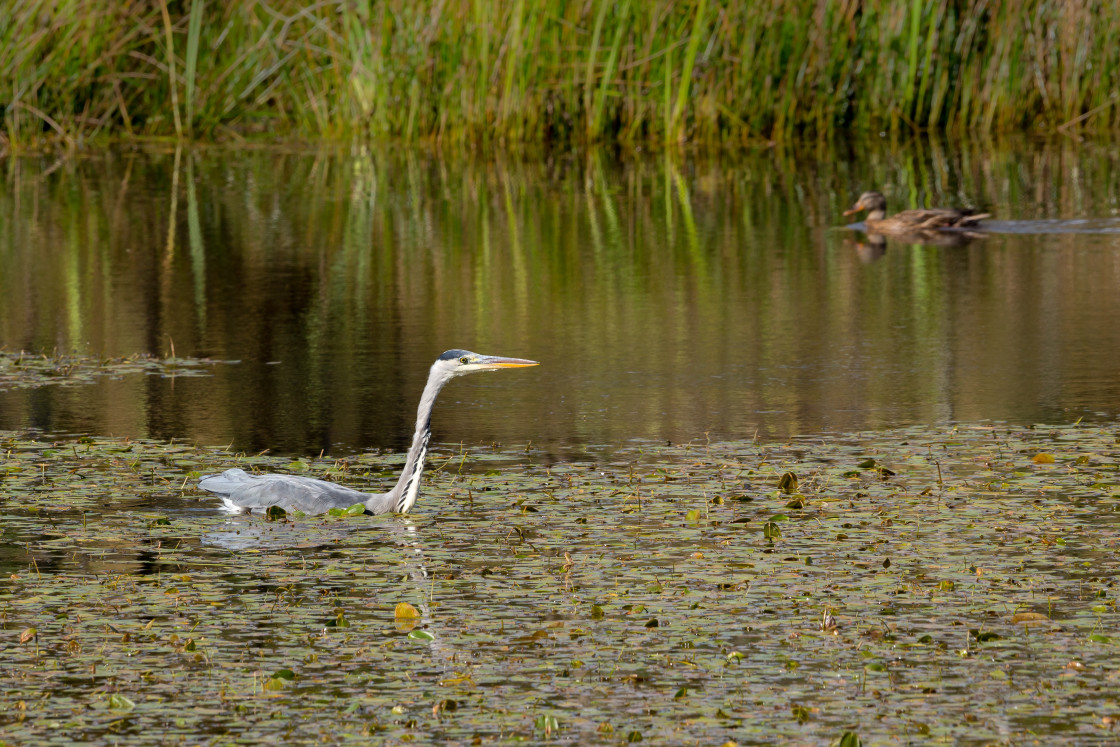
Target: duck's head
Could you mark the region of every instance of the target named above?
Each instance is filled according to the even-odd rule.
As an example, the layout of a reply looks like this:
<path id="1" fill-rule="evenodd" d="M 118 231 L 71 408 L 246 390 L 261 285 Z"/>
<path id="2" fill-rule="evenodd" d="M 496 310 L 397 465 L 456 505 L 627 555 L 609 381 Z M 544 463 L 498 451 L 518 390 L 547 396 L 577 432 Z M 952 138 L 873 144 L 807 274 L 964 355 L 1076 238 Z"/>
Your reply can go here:
<path id="1" fill-rule="evenodd" d="M 854 206 L 843 213 L 844 217 L 864 211 L 885 211 L 886 207 L 886 199 L 880 192 L 874 191 L 871 191 L 861 194 Z"/>

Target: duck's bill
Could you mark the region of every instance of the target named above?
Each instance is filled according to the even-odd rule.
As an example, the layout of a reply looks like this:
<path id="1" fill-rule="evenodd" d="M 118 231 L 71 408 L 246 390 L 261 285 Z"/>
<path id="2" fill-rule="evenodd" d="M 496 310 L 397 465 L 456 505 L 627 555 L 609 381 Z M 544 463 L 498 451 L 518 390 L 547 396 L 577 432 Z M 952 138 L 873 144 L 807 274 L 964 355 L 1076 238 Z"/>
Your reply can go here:
<path id="1" fill-rule="evenodd" d="M 849 216 L 861 212 L 862 209 L 857 206 L 843 212 L 843 216 Z"/>

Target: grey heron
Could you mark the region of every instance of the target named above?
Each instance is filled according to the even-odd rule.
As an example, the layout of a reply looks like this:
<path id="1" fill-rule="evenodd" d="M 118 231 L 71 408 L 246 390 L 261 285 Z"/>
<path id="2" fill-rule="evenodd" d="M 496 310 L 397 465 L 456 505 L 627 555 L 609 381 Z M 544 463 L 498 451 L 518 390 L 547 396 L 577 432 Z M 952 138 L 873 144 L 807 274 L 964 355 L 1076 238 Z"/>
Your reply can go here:
<path id="1" fill-rule="evenodd" d="M 416 426 L 403 471 L 392 490 L 379 494 L 366 493 L 319 479 L 283 474 L 252 475 L 239 468 L 230 469 L 218 474 L 200 478 L 199 487 L 221 496 L 225 510 L 238 513 L 247 513 L 255 510 L 264 511 L 273 506 L 310 515 L 325 513 L 333 508 L 347 508 L 356 504 L 363 504 L 369 514 L 407 513 L 417 500 L 430 434 L 430 417 L 436 398 L 443 387 L 454 377 L 473 373 L 539 365 L 534 360 L 483 355 L 463 350 L 453 349 L 442 354 L 433 364 L 418 407 Z"/>

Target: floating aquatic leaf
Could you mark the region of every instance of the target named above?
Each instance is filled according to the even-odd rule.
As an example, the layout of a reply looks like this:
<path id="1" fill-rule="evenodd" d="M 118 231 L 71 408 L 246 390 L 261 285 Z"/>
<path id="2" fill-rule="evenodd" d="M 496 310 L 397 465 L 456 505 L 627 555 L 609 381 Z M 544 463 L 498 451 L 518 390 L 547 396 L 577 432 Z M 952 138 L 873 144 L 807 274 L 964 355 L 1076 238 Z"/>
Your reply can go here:
<path id="1" fill-rule="evenodd" d="M 366 509 L 364 505 L 360 503 L 356 503 L 346 508 L 332 508 L 327 511 L 328 515 L 334 517 L 351 517 L 364 515 Z"/>
<path id="2" fill-rule="evenodd" d="M 152 356 L 139 356 L 104 359 L 96 357 L 72 354 L 56 354 L 48 355 L 0 350 L 0 391 L 48 386 L 70 386 L 87 384 L 100 377 L 115 378 L 130 374 L 155 374 L 162 377 L 209 376 L 213 367 L 222 364 L 236 364 L 238 361 L 221 361 L 209 359 L 175 358 L 160 359 Z"/>
<path id="3" fill-rule="evenodd" d="M 1011 624 L 1037 623 L 1050 623 L 1049 617 L 1045 614 L 1033 612 L 1021 612 L 1014 614 L 1010 619 Z"/>
<path id="4" fill-rule="evenodd" d="M 559 723 L 555 716 L 542 714 L 536 717 L 534 721 L 534 725 L 537 730 L 542 732 L 547 737 L 559 731 Z"/>
<path id="5" fill-rule="evenodd" d="M 340 610 L 336 615 L 336 616 L 325 623 L 325 627 L 334 628 L 348 628 L 352 625 L 342 612 Z"/>
<path id="6" fill-rule="evenodd" d="M 135 703 L 127 697 L 118 693 L 115 693 L 109 696 L 108 702 L 109 708 L 113 710 L 124 711 L 131 711 L 136 707 Z"/>
<path id="7" fill-rule="evenodd" d="M 450 713 L 456 711 L 458 708 L 458 701 L 451 699 L 444 699 L 435 704 L 432 710 L 434 715 L 438 716 L 441 713 Z"/>
<path id="8" fill-rule="evenodd" d="M 778 483 L 778 489 L 784 492 L 792 493 L 797 491 L 799 484 L 798 476 L 792 472 L 785 472 L 780 476 Z"/>
<path id="9" fill-rule="evenodd" d="M 429 632 L 422 630 L 414 630 L 409 633 L 407 637 L 414 640 L 431 641 L 436 638 Z"/>
<path id="10" fill-rule="evenodd" d="M 983 631 L 976 629 L 971 629 L 969 632 L 971 637 L 972 637 L 977 641 L 982 643 L 999 640 L 1003 637 L 993 631 Z"/>
<path id="11" fill-rule="evenodd" d="M 394 613 L 395 620 L 408 620 L 419 619 L 421 616 L 420 612 L 412 605 L 407 602 L 400 602 L 395 606 Z"/>
<path id="12" fill-rule="evenodd" d="M 857 710 L 862 735 L 887 745 L 900 733 L 927 741 L 1094 741 L 1110 702 L 1105 680 L 1113 655 L 1111 580 L 1120 569 L 1101 537 L 1115 509 L 1120 427 L 985 430 L 916 428 L 768 445 L 732 443 L 695 447 L 623 446 L 594 462 L 528 464 L 522 450 L 445 451 L 454 466 L 425 474 L 423 499 L 406 519 L 267 522 L 256 514 L 227 517 L 185 477 L 237 465 L 260 471 L 281 471 L 291 459 L 148 441 L 93 438 L 41 441 L 0 433 L 0 471 L 8 565 L 3 570 L 9 643 L 3 666 L 23 679 L 3 730 L 5 740 L 36 745 L 56 739 L 46 724 L 65 721 L 97 743 L 95 709 L 75 710 L 62 699 L 79 697 L 61 676 L 38 677 L 51 662 L 103 685 L 145 688 L 136 710 L 116 716 L 114 737 L 163 729 L 210 733 L 214 693 L 224 693 L 224 716 L 244 741 L 273 739 L 278 722 L 292 726 L 292 743 L 328 740 L 315 724 L 341 724 L 391 743 L 500 741 L 512 734 L 545 742 L 532 720 L 545 713 L 559 719 L 564 742 L 589 744 L 638 729 L 650 743 L 719 743 L 752 735 L 750 713 L 767 712 L 765 742 L 827 741 Z M 803 508 L 777 517 L 753 502 L 711 500 L 750 479 L 759 486 L 793 467 L 799 476 Z M 399 459 L 371 453 L 354 457 L 337 473 L 356 486 L 390 483 Z M 378 627 L 378 609 L 395 599 L 423 599 L 432 614 Z M 869 451 L 899 471 L 898 481 L 839 477 Z M 1052 449 L 1061 442 L 1063 469 L 1023 469 L 1021 455 Z M 492 491 L 480 478 L 500 458 L 502 484 Z M 781 540 L 746 530 L 753 521 L 785 530 Z M 964 716 L 988 710 L 1006 714 L 997 727 Z M 793 691 L 811 719 L 801 725 L 785 692 Z M 299 662 L 298 680 L 269 674 Z M 803 690 L 820 672 L 830 672 L 827 686 Z M 539 509 L 510 518 L 517 501 Z M 681 522 L 688 509 L 701 511 L 697 524 Z M 41 634 L 16 644 L 30 626 Z M 1071 688 L 1054 673 L 1085 683 Z"/>

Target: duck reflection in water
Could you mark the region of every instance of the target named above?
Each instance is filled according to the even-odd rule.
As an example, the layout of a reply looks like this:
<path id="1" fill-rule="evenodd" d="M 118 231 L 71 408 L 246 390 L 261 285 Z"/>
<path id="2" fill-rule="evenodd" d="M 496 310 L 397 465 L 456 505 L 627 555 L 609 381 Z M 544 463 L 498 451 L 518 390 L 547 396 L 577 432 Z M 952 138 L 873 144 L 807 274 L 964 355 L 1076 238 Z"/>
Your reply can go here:
<path id="1" fill-rule="evenodd" d="M 973 241 L 986 238 L 986 234 L 973 231 L 928 231 L 903 234 L 885 234 L 869 232 L 861 239 L 846 238 L 844 243 L 854 248 L 860 260 L 865 263 L 870 263 L 881 259 L 887 252 L 888 244 L 917 245 L 944 247 L 959 247 L 967 245 Z"/>

